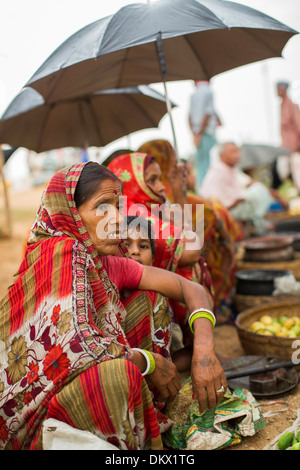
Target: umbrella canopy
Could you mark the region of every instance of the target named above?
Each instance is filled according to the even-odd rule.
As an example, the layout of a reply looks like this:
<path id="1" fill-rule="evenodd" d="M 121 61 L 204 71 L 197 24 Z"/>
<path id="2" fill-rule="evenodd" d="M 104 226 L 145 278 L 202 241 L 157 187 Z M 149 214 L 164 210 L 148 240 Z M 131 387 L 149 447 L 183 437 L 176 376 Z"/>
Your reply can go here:
<path id="1" fill-rule="evenodd" d="M 208 79 L 217 74 L 242 65 L 272 57 L 281 56 L 283 46 L 297 32 L 274 19 L 254 9 L 233 2 L 221 0 L 162 0 L 148 4 L 133 4 L 125 6 L 113 15 L 99 20 L 85 27 L 66 40 L 44 63 L 26 84 L 33 87 L 43 95 L 47 102 L 53 102 L 59 99 L 75 97 L 98 90 L 140 85 L 164 81 L 163 76 L 169 81 L 191 79 Z"/>
<path id="2" fill-rule="evenodd" d="M 46 104 L 44 98 L 35 90 L 31 88 L 24 88 L 11 103 L 0 120 L 0 142 L 16 146 L 21 146 L 39 152 L 69 146 L 77 147 L 98 146 L 103 146 L 119 138 L 141 129 L 157 127 L 167 110 L 164 96 L 147 86 L 142 86 L 121 89 L 101 91 L 75 99 L 61 100 L 56 103 Z"/>

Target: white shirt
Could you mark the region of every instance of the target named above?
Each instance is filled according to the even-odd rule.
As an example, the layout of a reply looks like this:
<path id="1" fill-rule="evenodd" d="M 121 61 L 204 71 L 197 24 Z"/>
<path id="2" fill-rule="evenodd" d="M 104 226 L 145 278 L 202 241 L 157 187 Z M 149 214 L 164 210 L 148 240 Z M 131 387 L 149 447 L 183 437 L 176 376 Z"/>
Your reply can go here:
<path id="1" fill-rule="evenodd" d="M 200 131 L 201 125 L 205 115 L 209 114 L 211 115 L 206 128 L 204 132 L 214 136 L 217 125 L 218 120 L 215 112 L 213 100 L 213 94 L 209 82 L 201 82 L 196 85 L 196 90 L 191 97 L 190 106 L 190 117 L 193 130 L 196 134 Z"/>

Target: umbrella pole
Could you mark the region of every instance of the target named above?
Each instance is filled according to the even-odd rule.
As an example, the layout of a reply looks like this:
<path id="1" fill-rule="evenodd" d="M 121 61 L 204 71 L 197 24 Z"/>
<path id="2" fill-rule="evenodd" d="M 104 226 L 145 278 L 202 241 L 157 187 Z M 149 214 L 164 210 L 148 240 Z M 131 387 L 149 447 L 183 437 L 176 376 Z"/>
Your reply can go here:
<path id="1" fill-rule="evenodd" d="M 161 72 L 162 76 L 162 80 L 164 88 L 165 98 L 166 102 L 167 112 L 169 116 L 173 138 L 173 142 L 175 151 L 177 156 L 178 156 L 178 149 L 175 131 L 174 124 L 171 112 L 171 105 L 168 94 L 167 90 L 166 79 L 166 74 L 167 74 L 165 58 L 163 48 L 161 35 L 161 31 L 157 34 L 156 41 L 157 49 L 160 67 Z"/>

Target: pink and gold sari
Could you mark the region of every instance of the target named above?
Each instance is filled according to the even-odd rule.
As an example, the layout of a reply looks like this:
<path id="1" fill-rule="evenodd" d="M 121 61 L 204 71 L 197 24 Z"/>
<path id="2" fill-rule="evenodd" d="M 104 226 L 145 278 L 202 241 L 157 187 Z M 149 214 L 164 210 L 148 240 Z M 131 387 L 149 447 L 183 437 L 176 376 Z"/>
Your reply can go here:
<path id="1" fill-rule="evenodd" d="M 144 179 L 145 166 L 149 160 L 149 156 L 144 153 L 133 153 L 125 155 L 119 156 L 110 163 L 107 167 L 122 181 L 123 189 L 123 194 L 127 199 L 127 211 L 130 215 L 130 210 L 134 208 L 135 214 L 141 206 L 140 215 L 149 218 L 152 222 L 155 234 L 155 254 L 153 265 L 165 269 L 175 272 L 190 280 L 200 283 L 205 286 L 212 297 L 214 296 L 210 275 L 205 261 L 203 257 L 199 257 L 198 262 L 193 265 L 187 266 L 180 266 L 179 263 L 183 250 L 185 236 L 182 224 L 178 225 L 173 224 L 168 218 L 164 219 L 163 215 L 157 216 L 155 210 L 159 206 L 166 202 L 162 197 L 154 193 L 146 183 Z M 186 327 L 187 315 L 186 306 L 177 302 L 169 301 L 174 317 L 174 321 L 179 324 L 184 328 Z"/>

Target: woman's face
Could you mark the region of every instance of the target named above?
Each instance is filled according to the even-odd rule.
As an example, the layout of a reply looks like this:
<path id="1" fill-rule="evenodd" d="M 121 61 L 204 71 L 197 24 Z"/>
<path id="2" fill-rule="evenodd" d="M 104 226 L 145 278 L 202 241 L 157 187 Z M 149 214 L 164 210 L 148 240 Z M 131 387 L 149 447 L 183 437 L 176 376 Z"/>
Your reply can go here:
<path id="1" fill-rule="evenodd" d="M 119 212 L 119 198 L 122 196 L 120 184 L 114 180 L 107 179 L 100 184 L 98 189 L 91 198 L 80 206 L 79 205 L 78 211 L 92 241 L 100 255 L 106 255 L 113 254 L 117 251 L 117 247 L 120 242 L 119 228 L 122 220 L 122 216 Z"/>
<path id="2" fill-rule="evenodd" d="M 165 187 L 161 180 L 161 171 L 160 167 L 157 162 L 153 162 L 146 168 L 145 172 L 144 177 L 146 183 L 154 193 L 158 194 L 165 199 L 166 197 L 165 191 Z"/>

